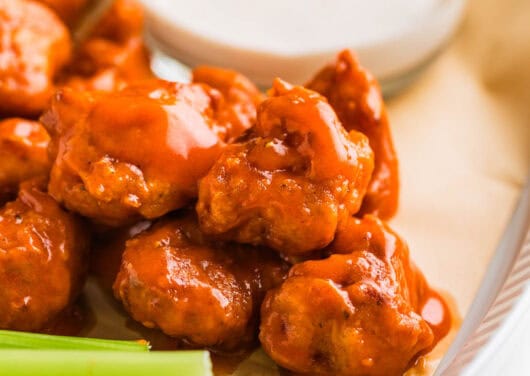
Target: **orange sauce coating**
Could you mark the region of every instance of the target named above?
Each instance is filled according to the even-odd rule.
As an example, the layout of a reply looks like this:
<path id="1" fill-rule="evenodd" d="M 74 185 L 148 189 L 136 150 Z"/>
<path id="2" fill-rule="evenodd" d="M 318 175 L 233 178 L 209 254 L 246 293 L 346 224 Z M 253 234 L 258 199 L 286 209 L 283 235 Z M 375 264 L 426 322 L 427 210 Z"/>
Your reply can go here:
<path id="1" fill-rule="evenodd" d="M 327 249 L 332 255 L 323 260 L 305 261 L 292 267 L 286 280 L 280 287 L 269 291 L 262 307 L 262 320 L 260 330 L 260 339 L 265 351 L 282 366 L 295 372 L 316 375 L 399 375 L 409 368 L 419 356 L 431 350 L 434 346 L 449 330 L 451 320 L 449 310 L 438 294 L 429 288 L 423 276 L 410 262 L 406 244 L 389 228 L 375 217 L 366 216 L 362 219 L 353 218 L 340 229 L 334 241 Z"/>
<path id="2" fill-rule="evenodd" d="M 397 210 L 399 191 L 398 162 L 394 148 L 388 119 L 378 83 L 372 75 L 360 66 L 356 59 L 348 49 L 339 54 L 336 63 L 322 69 L 307 85 L 307 87 L 318 92 L 326 97 L 344 126 L 348 130 L 356 130 L 366 135 L 369 139 L 370 146 L 374 152 L 375 165 L 372 179 L 359 214 L 373 214 L 385 219 L 392 217 Z"/>
<path id="3" fill-rule="evenodd" d="M 70 209 L 101 223 L 113 226 L 127 225 L 141 218 L 156 218 L 170 211 L 183 206 L 197 194 L 197 181 L 206 173 L 221 151 L 223 144 L 214 131 L 212 116 L 215 100 L 203 86 L 183 84 L 154 80 L 137 85 L 132 85 L 121 91 L 111 93 L 78 91 L 66 88 L 56 94 L 50 109 L 41 119 L 52 135 L 53 140 L 50 150 L 53 162 L 49 188 L 50 194 Z"/>

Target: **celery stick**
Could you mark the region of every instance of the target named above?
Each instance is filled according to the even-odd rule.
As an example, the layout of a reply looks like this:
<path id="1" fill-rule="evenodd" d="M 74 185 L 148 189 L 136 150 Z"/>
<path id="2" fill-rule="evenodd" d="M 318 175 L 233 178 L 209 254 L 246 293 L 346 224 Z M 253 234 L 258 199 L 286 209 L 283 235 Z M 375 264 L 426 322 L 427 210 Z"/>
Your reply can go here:
<path id="1" fill-rule="evenodd" d="M 0 350 L 0 376 L 89 376 L 117 376 L 121 375 L 134 376 L 212 376 L 210 357 L 208 351 L 178 351 L 144 352 L 100 351 L 85 351 L 71 350 L 67 351 L 55 350 Z"/>
<path id="2" fill-rule="evenodd" d="M 23 332 L 0 330 L 0 349 L 36 349 L 65 350 L 98 350 L 131 351 L 149 351 L 149 344 L 145 341 L 128 341 L 100 339 L 51 335 Z"/>

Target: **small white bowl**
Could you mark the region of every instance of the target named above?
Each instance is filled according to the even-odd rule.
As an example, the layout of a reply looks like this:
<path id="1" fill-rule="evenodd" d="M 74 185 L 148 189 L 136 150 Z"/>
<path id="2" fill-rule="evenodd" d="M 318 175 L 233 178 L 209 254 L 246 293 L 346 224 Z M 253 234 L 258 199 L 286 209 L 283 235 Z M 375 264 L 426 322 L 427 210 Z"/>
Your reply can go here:
<path id="1" fill-rule="evenodd" d="M 147 15 L 147 28 L 150 38 L 160 50 L 190 67 L 200 64 L 207 64 L 232 68 L 241 72 L 263 87 L 268 87 L 276 76 L 297 84 L 305 82 L 322 66 L 333 59 L 339 50 L 349 48 L 355 50 L 361 61 L 379 80 L 387 93 L 409 82 L 416 72 L 432 58 L 453 32 L 463 12 L 465 0 L 374 0 L 368 2 L 364 0 L 272 0 L 255 2 L 242 0 L 143 0 Z"/>

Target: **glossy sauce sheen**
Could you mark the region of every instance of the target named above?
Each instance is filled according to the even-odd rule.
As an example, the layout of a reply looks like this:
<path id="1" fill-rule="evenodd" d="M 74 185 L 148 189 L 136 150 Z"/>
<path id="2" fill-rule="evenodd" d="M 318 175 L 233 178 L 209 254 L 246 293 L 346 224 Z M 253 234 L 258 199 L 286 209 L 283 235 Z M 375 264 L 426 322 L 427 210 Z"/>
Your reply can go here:
<path id="1" fill-rule="evenodd" d="M 69 305 L 79 293 L 84 279 L 88 244 L 87 237 L 78 218 L 62 210 L 54 200 L 31 183 L 24 183 L 16 200 L 8 203 L 0 211 L 0 298 L 0 329 L 38 330 Z"/>
<path id="2" fill-rule="evenodd" d="M 205 115 L 210 111 L 211 99 L 200 86 L 190 86 L 166 84 L 167 89 L 158 84 L 152 87 L 130 87 L 119 95 L 109 96 L 95 104 L 87 120 L 90 125 L 94 147 L 104 150 L 115 158 L 143 167 L 146 177 L 159 178 L 166 176 L 171 184 L 186 188 L 192 193 L 194 184 L 209 166 L 219 149 L 219 139 L 212 131 L 210 118 Z M 135 144 L 135 149 L 129 146 Z M 119 107 L 119 112 L 114 110 Z"/>
<path id="3" fill-rule="evenodd" d="M 151 328 L 159 328 L 165 333 L 187 343 L 191 347 L 208 347 L 225 350 L 233 350 L 250 344 L 254 341 L 259 307 L 265 291 L 282 282 L 286 267 L 273 253 L 264 249 L 255 249 L 229 244 L 225 245 L 210 241 L 198 230 L 195 215 L 162 221 L 127 242 L 120 270 L 114 285 L 115 296 L 122 302 L 134 319 Z"/>
<path id="4" fill-rule="evenodd" d="M 205 87 L 154 80 L 130 86 L 120 92 L 108 93 L 91 93 L 65 89 L 54 97 L 51 108 L 41 119 L 54 137 L 54 142 L 50 149 L 54 161 L 49 186 L 50 194 L 71 209 L 102 223 L 114 226 L 124 225 L 142 217 L 155 218 L 184 205 L 197 194 L 197 180 L 205 174 L 221 151 L 223 144 L 214 131 L 212 115 L 215 99 Z"/>
<path id="5" fill-rule="evenodd" d="M 402 263 L 403 273 L 406 281 L 401 281 L 400 284 L 406 287 L 410 292 L 410 300 L 415 312 L 419 314 L 426 320 L 433 331 L 434 337 L 433 346 L 446 335 L 451 326 L 451 311 L 438 292 L 430 287 L 422 273 L 409 258 L 408 244 L 384 222 L 372 216 L 368 215 L 361 219 L 353 218 L 338 232 L 334 241 L 329 248 L 330 253 L 344 253 L 361 249 L 366 249 L 380 257 L 389 258 L 393 262 Z"/>

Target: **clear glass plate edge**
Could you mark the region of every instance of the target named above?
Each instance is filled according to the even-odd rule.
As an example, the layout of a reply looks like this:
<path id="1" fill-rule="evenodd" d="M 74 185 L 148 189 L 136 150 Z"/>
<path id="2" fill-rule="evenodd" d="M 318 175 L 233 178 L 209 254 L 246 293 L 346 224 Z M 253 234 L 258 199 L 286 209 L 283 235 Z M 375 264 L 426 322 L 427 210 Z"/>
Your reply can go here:
<path id="1" fill-rule="evenodd" d="M 482 356 L 492 346 L 501 342 L 500 336 L 509 334 L 508 328 L 518 316 L 515 311 L 518 306 L 525 305 L 520 299 L 530 299 L 530 227 L 530 173 L 527 180 L 513 214 L 505 230 L 473 302 L 455 339 L 437 368 L 434 376 L 475 375 L 475 370 L 484 366 L 478 362 L 488 362 L 488 357 Z"/>

